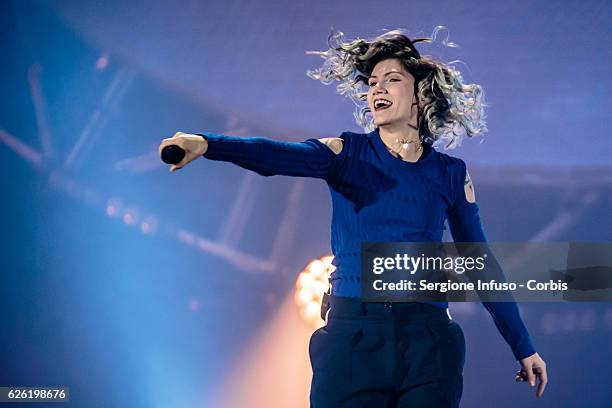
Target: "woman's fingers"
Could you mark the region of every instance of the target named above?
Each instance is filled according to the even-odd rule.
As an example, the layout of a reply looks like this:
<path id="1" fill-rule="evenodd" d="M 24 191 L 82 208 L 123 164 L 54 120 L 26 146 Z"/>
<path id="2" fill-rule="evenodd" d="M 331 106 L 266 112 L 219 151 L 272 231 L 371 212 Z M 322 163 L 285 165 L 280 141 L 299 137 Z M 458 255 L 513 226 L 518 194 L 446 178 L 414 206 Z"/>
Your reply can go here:
<path id="1" fill-rule="evenodd" d="M 530 365 L 529 363 L 525 364 L 523 369 L 516 372 L 515 377 L 515 382 L 529 382 L 532 387 L 536 385 L 536 380 L 539 379 L 536 391 L 536 395 L 539 399 L 543 395 L 548 381 L 546 366 L 545 362 L 541 360 Z"/>
<path id="2" fill-rule="evenodd" d="M 182 161 L 175 165 L 171 165 L 169 172 L 174 172 L 184 167 L 184 166 L 189 163 L 184 161 L 186 160 L 184 158 Z"/>
<path id="3" fill-rule="evenodd" d="M 536 377 L 533 371 L 533 364 L 529 361 L 524 368 L 524 372 L 525 371 L 527 376 L 527 380 L 530 386 L 533 387 L 535 386 Z"/>
<path id="4" fill-rule="evenodd" d="M 545 365 L 544 367 L 538 367 L 534 369 L 536 371 L 536 375 L 539 377 L 540 381 L 537 388 L 536 395 L 539 399 L 543 394 L 548 381 L 546 369 Z"/>
<path id="5" fill-rule="evenodd" d="M 164 148 L 170 145 L 176 145 L 185 151 L 185 156 L 179 163 L 175 164 L 170 167 L 170 172 L 174 172 L 204 154 L 208 146 L 206 141 L 202 136 L 189 134 L 182 132 L 178 132 L 171 138 L 163 139 L 158 148 L 160 156 Z"/>
<path id="6" fill-rule="evenodd" d="M 194 141 L 201 142 L 201 138 L 199 136 L 194 138 L 193 136 L 182 132 L 176 132 L 173 137 L 169 138 L 163 139 L 158 148 L 159 154 L 161 155 L 164 148 L 171 145 L 176 145 L 185 151 L 185 156 L 179 163 L 172 165 L 169 170 L 170 172 L 174 172 L 180 169 L 193 160 L 198 156 L 197 151 L 198 145 Z"/>
<path id="7" fill-rule="evenodd" d="M 192 154 L 189 153 L 191 152 L 186 151 L 185 157 L 178 163 L 174 165 L 171 165 L 170 170 L 170 172 L 175 172 L 175 171 L 180 169 L 193 160 Z"/>
<path id="8" fill-rule="evenodd" d="M 185 133 L 181 132 L 177 132 L 173 137 L 169 138 L 163 139 L 158 149 L 159 154 L 161 155 L 162 151 L 166 146 L 171 145 L 176 145 L 182 148 L 183 148 L 184 140 L 181 136 Z"/>

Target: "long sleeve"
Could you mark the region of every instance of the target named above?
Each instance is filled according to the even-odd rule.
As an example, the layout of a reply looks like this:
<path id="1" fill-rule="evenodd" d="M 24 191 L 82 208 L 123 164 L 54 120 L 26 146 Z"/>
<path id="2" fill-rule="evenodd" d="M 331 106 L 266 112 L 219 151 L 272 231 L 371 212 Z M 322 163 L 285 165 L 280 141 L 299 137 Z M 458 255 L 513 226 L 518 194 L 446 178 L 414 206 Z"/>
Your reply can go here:
<path id="1" fill-rule="evenodd" d="M 455 184 L 455 200 L 449 211 L 449 226 L 454 242 L 479 243 L 486 243 L 487 239 L 480 218 L 479 206 L 477 202 L 470 203 L 465 196 L 463 184 L 466 176 L 466 167 L 464 161 L 459 159 L 459 168 Z M 496 302 L 481 302 L 490 314 L 498 330 L 512 350 L 514 356 L 518 360 L 532 355 L 536 352 L 530 337 L 521 317 L 520 312 L 512 294 L 508 291 L 507 295 L 510 301 Z M 505 280 L 502 270 L 495 258 L 490 256 L 487 262 L 493 265 L 493 270 L 500 274 L 502 279 Z"/>
<path id="2" fill-rule="evenodd" d="M 230 162 L 264 176 L 283 175 L 301 177 L 309 177 L 327 179 L 333 176 L 336 168 L 338 158 L 336 154 L 322 142 L 314 138 L 299 142 L 280 141 L 263 137 L 240 137 L 205 132 L 197 134 L 207 139 L 208 147 L 203 156 L 208 159 L 213 160 Z"/>

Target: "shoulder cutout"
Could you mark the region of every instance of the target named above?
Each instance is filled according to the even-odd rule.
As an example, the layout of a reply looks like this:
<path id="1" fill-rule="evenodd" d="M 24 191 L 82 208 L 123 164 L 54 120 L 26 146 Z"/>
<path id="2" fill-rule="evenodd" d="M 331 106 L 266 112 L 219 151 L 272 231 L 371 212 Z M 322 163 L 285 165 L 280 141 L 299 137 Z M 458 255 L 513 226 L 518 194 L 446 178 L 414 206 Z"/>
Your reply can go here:
<path id="1" fill-rule="evenodd" d="M 340 154 L 343 148 L 343 141 L 341 138 L 335 137 L 326 137 L 328 138 L 323 138 L 317 139 L 328 146 L 336 155 Z"/>
<path id="2" fill-rule="evenodd" d="M 464 189 L 466 200 L 471 203 L 473 203 L 476 201 L 474 187 L 471 178 L 467 169 L 466 170 L 466 177 L 464 183 Z"/>

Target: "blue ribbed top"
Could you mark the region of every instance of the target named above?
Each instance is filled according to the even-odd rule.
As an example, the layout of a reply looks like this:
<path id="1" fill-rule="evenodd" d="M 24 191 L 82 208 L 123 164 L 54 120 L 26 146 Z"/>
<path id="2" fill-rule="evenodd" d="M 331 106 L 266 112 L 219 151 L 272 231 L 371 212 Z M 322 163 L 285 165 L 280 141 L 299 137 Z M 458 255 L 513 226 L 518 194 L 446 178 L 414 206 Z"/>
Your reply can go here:
<path id="1" fill-rule="evenodd" d="M 432 146 L 424 144 L 425 151 L 417 162 L 408 162 L 395 157 L 386 149 L 377 129 L 367 134 L 342 132 L 343 146 L 341 154 L 336 154 L 316 137 L 300 142 L 279 141 L 263 137 L 239 137 L 204 132 L 199 134 L 208 140 L 208 148 L 204 155 L 208 159 L 230 162 L 264 176 L 282 175 L 319 178 L 326 181 L 332 198 L 331 247 L 336 269 L 331 276 L 333 296 L 361 297 L 360 272 L 360 242 L 441 242 L 447 219 L 453 241 L 458 242 L 487 242 L 486 236 L 481 223 L 478 203 L 466 201 L 464 190 L 466 165 L 463 160 L 438 151 Z M 510 347 L 517 360 L 532 355 L 535 351 L 515 301 L 502 302 L 482 302 L 492 317 L 496 326 Z M 440 307 L 447 307 L 447 302 L 428 302 Z"/>

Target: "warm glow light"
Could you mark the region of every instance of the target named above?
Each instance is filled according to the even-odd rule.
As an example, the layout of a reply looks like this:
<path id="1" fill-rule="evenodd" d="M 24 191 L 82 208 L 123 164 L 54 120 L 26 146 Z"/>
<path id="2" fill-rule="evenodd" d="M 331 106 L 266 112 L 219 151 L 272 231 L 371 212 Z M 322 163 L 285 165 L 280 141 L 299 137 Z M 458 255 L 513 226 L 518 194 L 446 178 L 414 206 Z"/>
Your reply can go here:
<path id="1" fill-rule="evenodd" d="M 109 58 L 108 54 L 104 54 L 99 57 L 96 62 L 96 69 L 100 71 L 106 69 L 109 63 Z"/>
<path id="2" fill-rule="evenodd" d="M 333 256 L 326 256 L 311 261 L 303 271 L 298 275 L 294 297 L 295 302 L 299 308 L 299 314 L 301 318 L 314 326 L 321 326 L 324 322 L 320 316 L 320 311 L 323 295 L 327 290 L 329 286 L 328 278 L 335 268 L 332 264 Z"/>
<path id="3" fill-rule="evenodd" d="M 115 207 L 112 205 L 108 205 L 107 208 L 107 215 L 112 216 L 116 215 L 117 211 L 116 207 Z"/>
<path id="4" fill-rule="evenodd" d="M 113 217 L 117 216 L 122 209 L 123 206 L 120 200 L 116 199 L 109 199 L 107 203 L 106 208 L 106 212 L 108 216 Z"/>
<path id="5" fill-rule="evenodd" d="M 139 217 L 137 209 L 131 208 L 130 209 L 126 209 L 124 213 L 122 218 L 124 223 L 128 225 L 133 225 L 137 222 L 138 222 Z"/>
<path id="6" fill-rule="evenodd" d="M 153 234 L 156 232 L 158 223 L 156 218 L 152 216 L 148 216 L 141 224 L 141 231 L 145 234 Z"/>
<path id="7" fill-rule="evenodd" d="M 124 224 L 131 225 L 135 222 L 135 218 L 133 214 L 129 212 L 126 212 L 123 217 Z"/>

